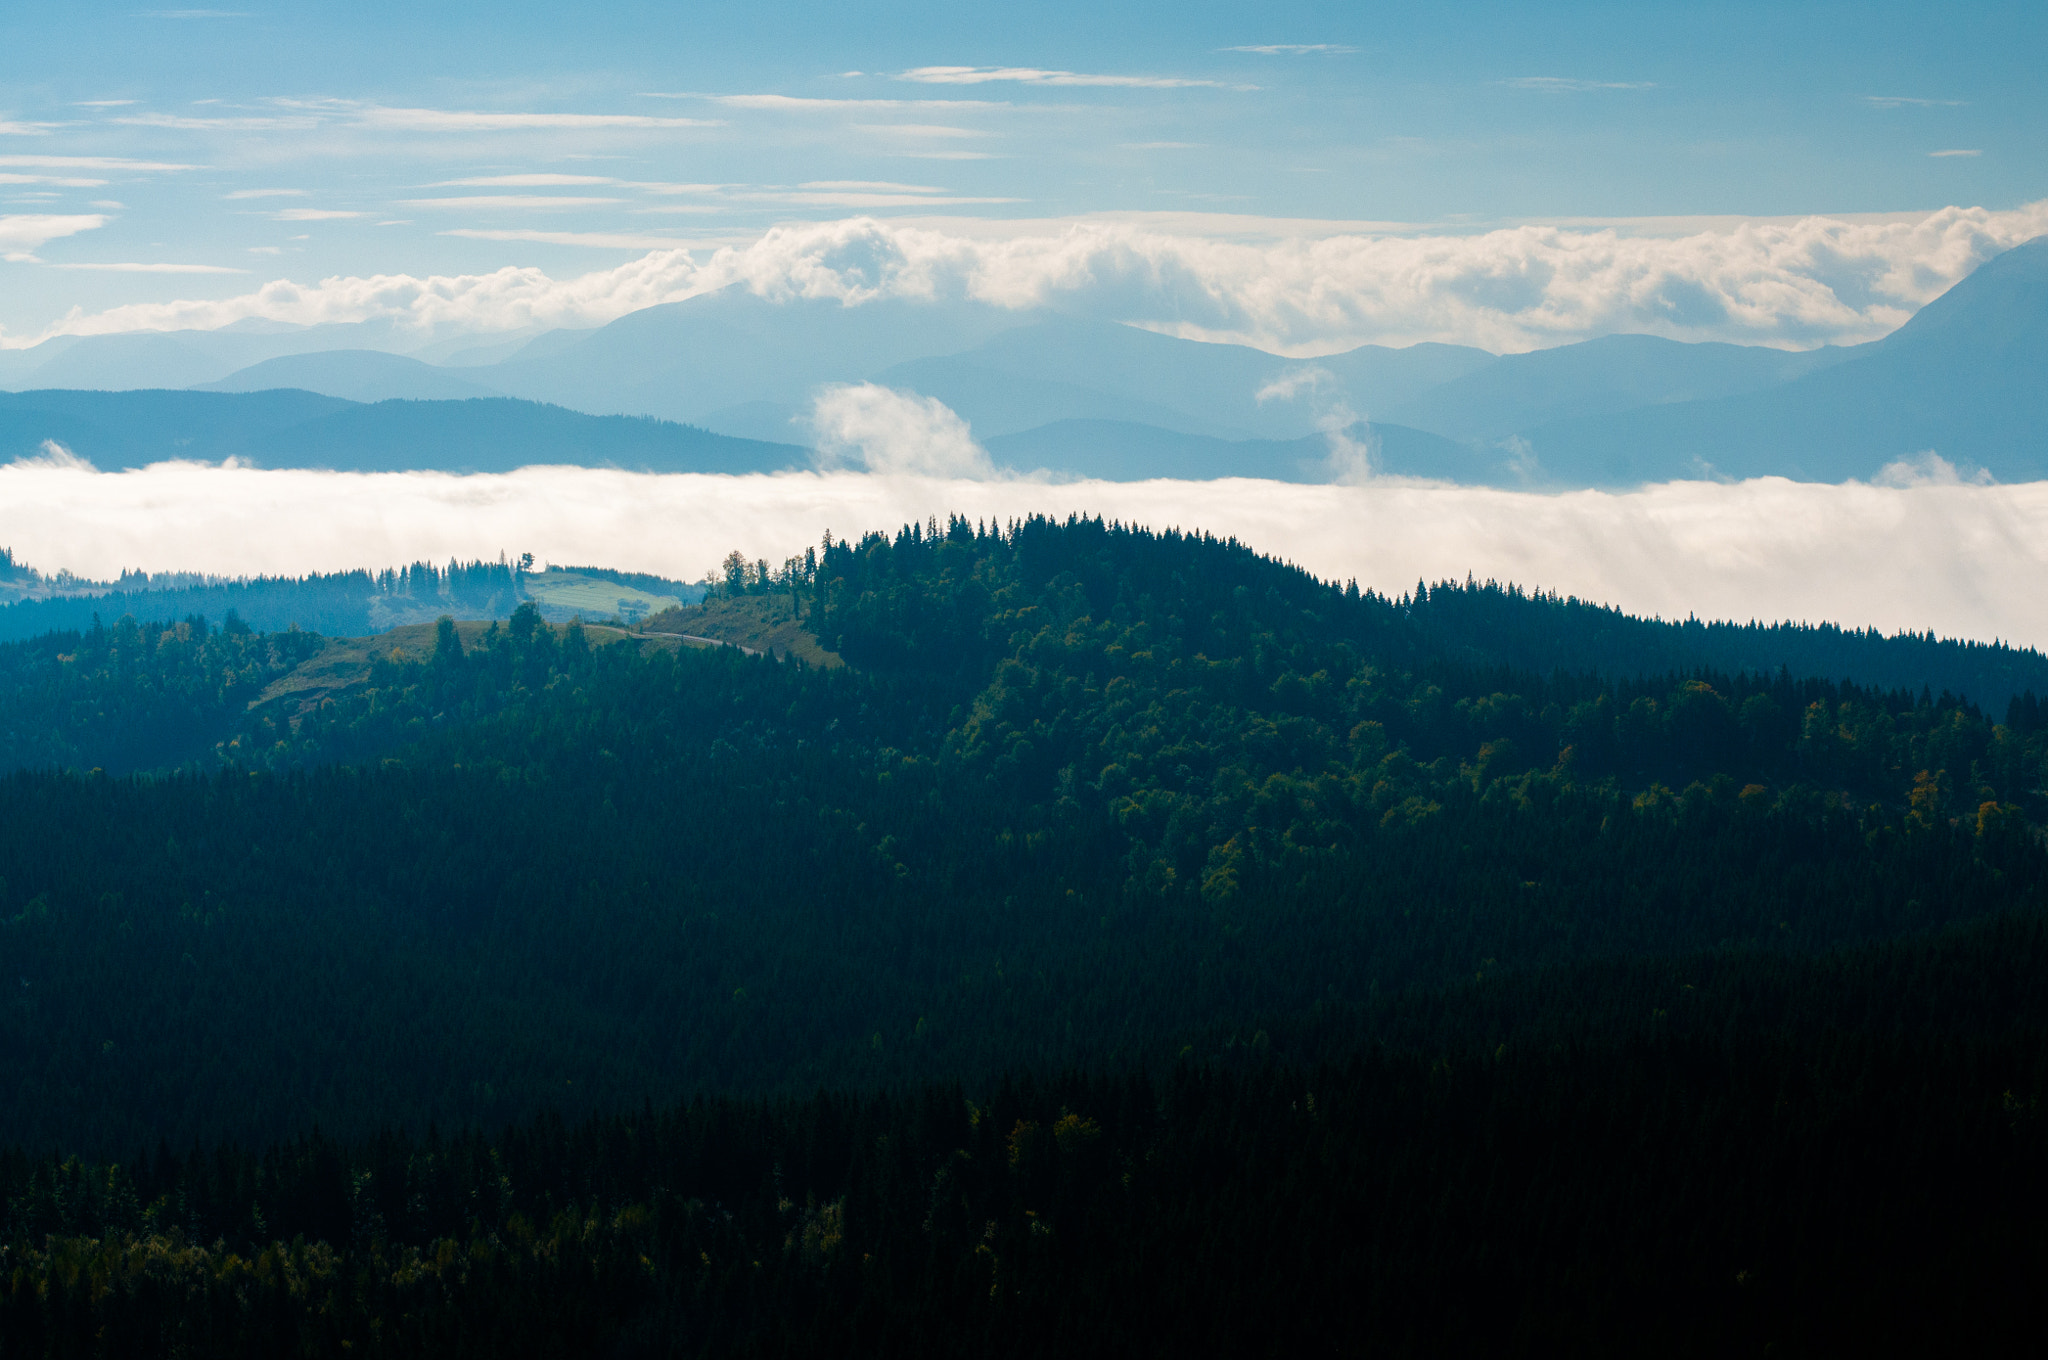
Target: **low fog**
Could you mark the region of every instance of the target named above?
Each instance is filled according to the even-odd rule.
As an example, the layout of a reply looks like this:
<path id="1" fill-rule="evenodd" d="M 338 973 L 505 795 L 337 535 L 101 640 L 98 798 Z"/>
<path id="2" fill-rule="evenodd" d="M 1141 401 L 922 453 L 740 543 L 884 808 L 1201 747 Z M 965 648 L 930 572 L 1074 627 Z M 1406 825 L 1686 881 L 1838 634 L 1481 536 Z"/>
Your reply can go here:
<path id="1" fill-rule="evenodd" d="M 110 474 L 55 456 L 0 467 L 0 541 L 28 565 L 104 579 L 126 568 L 282 575 L 531 551 L 544 562 L 605 565 L 696 579 L 733 548 L 774 562 L 820 540 L 957 512 L 978 520 L 1083 512 L 1154 527 L 1174 526 L 1233 536 L 1324 576 L 1398 593 L 1422 579 L 1501 578 L 1663 616 L 1818 621 L 2048 646 L 2048 483 L 2005 486 L 1961 483 L 1938 459 L 1892 469 L 1876 484 L 1815 485 L 1770 478 L 1731 484 L 1680 481 L 1627 492 L 1530 493 L 1379 481 L 1319 486 L 1251 480 L 1051 483 L 1029 479 L 847 469 L 732 478 L 538 466 L 503 475 L 349 474 L 177 463 Z M 933 428 L 932 463 L 962 455 L 952 430 Z M 842 406 L 844 438 L 853 443 L 864 407 L 852 396 Z"/>

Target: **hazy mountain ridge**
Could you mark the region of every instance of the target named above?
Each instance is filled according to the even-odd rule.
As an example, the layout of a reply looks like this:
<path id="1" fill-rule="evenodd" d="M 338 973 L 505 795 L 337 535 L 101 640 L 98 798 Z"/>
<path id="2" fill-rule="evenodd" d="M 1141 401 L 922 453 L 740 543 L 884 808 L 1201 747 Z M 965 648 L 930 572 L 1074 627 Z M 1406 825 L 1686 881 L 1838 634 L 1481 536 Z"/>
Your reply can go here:
<path id="1" fill-rule="evenodd" d="M 94 387 L 165 385 L 251 393 L 285 385 L 360 402 L 494 397 L 539 403 L 523 435 L 494 417 L 492 438 L 536 461 L 598 461 L 675 470 L 745 471 L 790 465 L 811 397 L 826 383 L 871 381 L 944 401 L 1011 466 L 1110 478 L 1241 475 L 1301 480 L 1303 453 L 1293 443 L 1371 420 L 1390 454 L 1376 472 L 1509 486 L 1620 486 L 1691 477 L 1871 478 L 1896 458 L 1931 451 L 2005 481 L 2048 476 L 2048 385 L 2048 238 L 1998 256 L 1878 343 L 1800 352 L 1622 334 L 1510 356 L 1452 345 L 1370 346 L 1312 359 L 1291 359 L 1242 346 L 1196 342 L 1111 322 L 969 303 L 769 301 L 739 287 L 638 311 L 593 330 L 557 330 L 511 340 L 442 340 L 421 350 L 444 364 L 392 353 L 407 341 L 388 324 L 65 338 L 0 357 L 0 383 Z M 653 456 L 639 440 L 577 434 L 540 408 L 698 423 L 717 434 L 793 450 L 791 454 L 704 448 Z M 348 453 L 347 438 L 393 438 L 342 423 L 308 442 L 329 465 L 396 466 L 397 453 Z M 209 430 L 187 431 L 153 446 L 221 449 L 235 442 Z M 108 423 L 70 401 L 65 429 Z M 499 467 L 471 451 L 467 460 L 414 466 Z M 313 456 L 270 448 L 257 461 Z M 461 420 L 417 417 L 452 430 Z M 568 437 L 566 456 L 545 448 Z"/>
<path id="2" fill-rule="evenodd" d="M 241 393 L 169 391 L 0 393 L 0 457 L 36 457 L 48 440 L 104 470 L 133 468 L 172 459 L 217 461 L 231 457 L 269 467 L 312 467 L 348 471 L 432 470 L 502 472 L 534 464 L 609 466 L 660 472 L 762 472 L 809 464 L 807 451 L 790 445 L 767 444 L 646 417 L 595 416 L 554 406 L 500 397 L 444 401 L 386 400 L 368 404 L 288 389 Z"/>

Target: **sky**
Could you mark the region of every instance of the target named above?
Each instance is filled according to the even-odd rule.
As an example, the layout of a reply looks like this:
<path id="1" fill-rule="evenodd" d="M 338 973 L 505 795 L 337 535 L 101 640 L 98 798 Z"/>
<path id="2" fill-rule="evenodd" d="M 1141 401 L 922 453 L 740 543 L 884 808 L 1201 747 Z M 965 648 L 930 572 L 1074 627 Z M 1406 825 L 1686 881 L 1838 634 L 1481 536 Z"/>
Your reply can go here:
<path id="1" fill-rule="evenodd" d="M 367 317 L 377 287 L 427 298 L 547 292 L 545 306 L 442 307 L 436 325 L 482 330 L 592 323 L 738 275 L 826 262 L 851 239 L 889 259 L 946 257 L 969 290 L 1030 301 L 1087 284 L 1090 307 L 1120 319 L 1295 352 L 1436 338 L 1514 350 L 1622 329 L 1793 346 L 1874 339 L 1992 252 L 2048 229 L 2048 97 L 2034 69 L 2048 37 L 2043 5 L 1565 4 L 397 4 L 360 0 L 204 9 L 14 5 L 0 17 L 0 344 L 20 346 L 55 332 Z M 1394 296 L 1391 282 L 1452 260 L 1428 304 Z M 1182 311 L 1222 292 L 1248 299 L 1212 316 Z"/>

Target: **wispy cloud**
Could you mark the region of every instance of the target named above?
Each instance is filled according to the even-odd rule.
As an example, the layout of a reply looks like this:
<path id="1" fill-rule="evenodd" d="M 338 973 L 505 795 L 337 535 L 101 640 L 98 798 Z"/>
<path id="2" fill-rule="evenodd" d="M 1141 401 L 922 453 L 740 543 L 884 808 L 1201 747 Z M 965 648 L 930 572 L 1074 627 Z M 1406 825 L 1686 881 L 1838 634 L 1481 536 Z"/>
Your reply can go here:
<path id="1" fill-rule="evenodd" d="M 1862 100 L 1873 107 L 1884 109 L 1893 109 L 1905 107 L 1930 108 L 1963 106 L 1966 101 L 1961 100 L 1889 95 L 1865 95 Z"/>
<path id="2" fill-rule="evenodd" d="M 250 272 L 244 269 L 202 264 L 116 262 L 67 262 L 49 266 L 57 269 L 102 272 L 157 274 L 241 274 Z"/>
<path id="3" fill-rule="evenodd" d="M 0 119 L 0 136 L 42 136 L 65 125 L 61 123 L 43 122 L 26 122 Z"/>
<path id="4" fill-rule="evenodd" d="M 111 99 L 101 100 L 74 101 L 74 107 L 91 108 L 111 108 L 132 106 L 140 101 L 133 99 Z"/>
<path id="5" fill-rule="evenodd" d="M 186 171 L 202 168 L 196 165 L 99 156 L 13 155 L 0 155 L 0 166 L 58 169 L 82 169 L 146 173 Z"/>
<path id="6" fill-rule="evenodd" d="M 309 115 L 246 115 L 207 117 L 153 113 L 117 116 L 107 120 L 111 124 L 197 131 L 260 131 L 309 129 L 319 125 L 319 119 Z"/>
<path id="7" fill-rule="evenodd" d="M 437 182 L 431 187 L 567 187 L 617 184 L 618 180 L 610 177 L 547 173 L 530 173 L 462 178 Z"/>
<path id="8" fill-rule="evenodd" d="M 1360 49 L 1350 45 L 1321 43 L 1317 44 L 1283 44 L 1241 45 L 1221 48 L 1217 51 L 1268 55 L 1347 54 L 1355 53 Z"/>
<path id="9" fill-rule="evenodd" d="M 986 131 L 947 125 L 929 124 L 853 124 L 853 130 L 881 135 L 951 139 L 966 139 L 983 138 L 994 135 Z"/>
<path id="10" fill-rule="evenodd" d="M 896 73 L 894 79 L 916 83 L 950 85 L 975 85 L 991 83 L 1014 83 L 1043 86 L 1141 88 L 1223 88 L 1247 90 L 1253 87 L 1206 79 L 1162 76 L 1086 73 L 1035 68 L 1005 67 L 925 66 Z"/>
<path id="11" fill-rule="evenodd" d="M 899 158 L 947 161 L 976 161 L 1008 158 L 998 153 L 953 149 L 901 151 L 891 153 Z"/>
<path id="12" fill-rule="evenodd" d="M 1138 150 L 1162 150 L 1199 149 L 1203 144 L 1175 141 L 1153 141 L 1147 142 L 1119 143 L 1121 149 Z"/>
<path id="13" fill-rule="evenodd" d="M 35 262 L 34 251 L 51 241 L 99 228 L 109 220 L 103 215 L 14 214 L 0 216 L 0 260 L 11 262 Z"/>
<path id="14" fill-rule="evenodd" d="M 680 100 L 700 100 L 731 108 L 762 111 L 802 112 L 859 109 L 997 109 L 1013 107 L 1002 101 L 928 99 L 850 98 L 824 98 L 791 96 L 776 94 L 720 94 L 681 92 L 644 92 L 641 97 Z"/>
<path id="15" fill-rule="evenodd" d="M 304 208 L 291 208 L 280 210 L 272 215 L 275 220 L 287 222 L 304 222 L 355 219 L 365 217 L 367 213 L 359 211 Z"/>
<path id="16" fill-rule="evenodd" d="M 357 126 L 410 131 L 479 132 L 525 130 L 676 129 L 720 126 L 719 121 L 629 114 L 592 114 L 525 112 L 502 112 L 372 107 L 358 110 L 352 120 Z"/>
<path id="17" fill-rule="evenodd" d="M 39 184 L 75 188 L 102 187 L 108 182 L 104 179 L 13 173 L 0 173 L 0 184 Z"/>
<path id="18" fill-rule="evenodd" d="M 1496 83 L 1511 88 L 1551 94 L 1602 91 L 1654 89 L 1654 82 L 1603 81 L 1549 76 L 1528 76 L 1505 79 Z"/>
<path id="19" fill-rule="evenodd" d="M 668 250 L 687 249 L 690 243 L 661 236 L 625 233 L 585 232 L 557 232 L 523 229 L 451 229 L 437 233 L 444 236 L 494 241 L 509 241 L 636 250 Z"/>
<path id="20" fill-rule="evenodd" d="M 251 12 L 231 11 L 212 9 L 167 9 L 163 10 L 146 10 L 137 12 L 137 17 L 167 20 L 202 20 L 252 17 Z"/>
<path id="21" fill-rule="evenodd" d="M 1982 155 L 1981 149 L 1943 149 L 1927 152 L 1928 156 L 1935 158 L 1974 158 Z"/>
<path id="22" fill-rule="evenodd" d="M 797 187 L 806 190 L 863 190 L 925 195 L 942 194 L 947 191 L 942 187 L 879 181 L 831 180 L 805 182 Z"/>
<path id="23" fill-rule="evenodd" d="M 442 210 L 482 209 L 491 210 L 520 209 L 564 209 L 613 205 L 626 201 L 616 197 L 591 196 L 507 195 L 478 195 L 398 200 L 406 206 Z"/>
<path id="24" fill-rule="evenodd" d="M 309 196 L 308 190 L 292 188 L 248 188 L 229 192 L 223 196 L 224 200 L 233 201 L 280 197 L 304 197 Z"/>

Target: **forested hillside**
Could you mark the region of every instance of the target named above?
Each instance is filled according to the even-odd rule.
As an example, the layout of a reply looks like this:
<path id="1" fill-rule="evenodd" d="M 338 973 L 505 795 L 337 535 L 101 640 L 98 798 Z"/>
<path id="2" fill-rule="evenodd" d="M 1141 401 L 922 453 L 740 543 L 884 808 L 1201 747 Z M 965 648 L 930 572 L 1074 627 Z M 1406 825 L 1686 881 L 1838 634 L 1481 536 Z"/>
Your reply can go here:
<path id="1" fill-rule="evenodd" d="M 2013 1283 L 2048 1261 L 2040 1177 L 2048 729 L 2028 692 L 1990 713 L 1958 694 L 1702 667 L 1647 673 L 1633 620 L 1481 586 L 1393 599 L 1319 581 L 1231 542 L 1076 522 L 953 523 L 828 543 L 777 568 L 730 558 L 713 613 L 764 597 L 814 640 L 791 659 L 514 615 L 363 657 L 344 684 L 295 684 L 329 644 L 299 635 L 126 623 L 7 650 L 0 674 L 18 772 L 0 787 L 0 948 L 12 979 L 0 1031 L 9 1269 L 0 1335 L 35 1354 L 103 1326 L 137 1348 L 275 1349 L 535 1353 L 590 1335 L 629 1353 L 1031 1353 L 1055 1345 L 1165 1352 L 1202 1337 L 1275 1353 L 1366 1340 L 1422 1354 L 1460 1343 L 1632 1350 L 1837 1349 L 1824 1318 L 1858 1300 L 1871 1335 L 1999 1335 L 2024 1321 Z"/>

